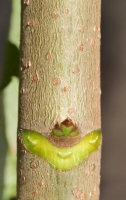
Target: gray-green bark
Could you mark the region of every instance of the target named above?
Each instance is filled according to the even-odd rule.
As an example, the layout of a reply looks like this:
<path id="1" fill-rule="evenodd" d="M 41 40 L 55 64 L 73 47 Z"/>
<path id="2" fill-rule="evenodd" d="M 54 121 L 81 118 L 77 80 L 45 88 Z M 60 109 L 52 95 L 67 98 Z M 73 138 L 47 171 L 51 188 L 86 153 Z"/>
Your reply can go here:
<path id="1" fill-rule="evenodd" d="M 50 139 L 50 134 L 56 123 L 60 123 L 69 117 L 78 127 L 81 137 L 94 130 L 100 129 L 100 43 L 100 0 L 72 0 L 55 1 L 43 0 L 34 0 L 30 1 L 23 0 L 22 5 L 21 42 L 20 65 L 20 86 L 19 109 L 19 128 L 37 131 L 46 137 Z M 99 200 L 99 194 L 100 148 L 89 156 L 85 161 L 73 169 L 65 172 L 59 171 L 54 168 L 45 160 L 26 151 L 20 141 L 20 131 L 18 131 L 18 199 L 23 200 L 74 200 L 78 199 L 89 200 Z"/>

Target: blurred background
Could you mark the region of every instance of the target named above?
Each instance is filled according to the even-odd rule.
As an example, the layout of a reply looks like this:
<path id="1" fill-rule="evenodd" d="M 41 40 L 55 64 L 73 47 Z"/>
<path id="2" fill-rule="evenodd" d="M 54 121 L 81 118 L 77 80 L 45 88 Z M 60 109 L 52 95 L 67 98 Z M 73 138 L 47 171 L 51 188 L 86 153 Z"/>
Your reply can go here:
<path id="1" fill-rule="evenodd" d="M 101 28 L 102 32 L 101 47 L 101 76 L 102 98 L 102 120 L 103 142 L 102 157 L 101 180 L 101 196 L 100 200 L 126 200 L 126 143 L 125 145 L 126 137 L 126 81 L 126 0 L 102 0 L 102 19 Z"/>
<path id="2" fill-rule="evenodd" d="M 101 47 L 101 77 L 102 99 L 102 123 L 103 141 L 102 156 L 101 179 L 101 193 L 100 200 L 126 200 L 126 143 L 125 145 L 126 137 L 125 131 L 126 127 L 126 50 L 126 0 L 102 0 L 102 19 L 101 28 L 102 32 Z M 0 200 L 12 200 L 16 195 L 16 137 L 17 123 L 18 101 L 18 79 L 17 77 L 18 73 L 16 69 L 18 65 L 18 59 L 19 37 L 20 33 L 19 29 L 20 25 L 20 1 L 16 0 L 1 0 L 0 7 L 0 84 L 2 83 L 2 90 L 0 93 Z M 5 68 L 5 72 L 3 74 L 3 67 Z M 4 82 L 2 82 L 3 76 L 4 78 Z M 6 42 L 8 38 L 8 42 Z"/>

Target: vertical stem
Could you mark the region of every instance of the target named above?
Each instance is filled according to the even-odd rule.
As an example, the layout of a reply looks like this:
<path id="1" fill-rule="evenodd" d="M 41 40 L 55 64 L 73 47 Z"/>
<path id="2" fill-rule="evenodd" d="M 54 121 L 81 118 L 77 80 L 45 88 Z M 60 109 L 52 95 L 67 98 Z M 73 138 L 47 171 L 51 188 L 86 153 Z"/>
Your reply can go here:
<path id="1" fill-rule="evenodd" d="M 77 126 L 82 137 L 93 130 L 100 129 L 100 44 L 100 0 L 90 0 L 86 1 L 80 0 L 60 0 L 56 1 L 42 0 L 24 0 L 22 3 L 21 41 L 20 56 L 20 86 L 19 109 L 19 128 L 34 130 L 49 138 L 51 131 L 57 122 L 60 123 L 69 117 Z M 87 158 L 85 162 L 70 171 L 61 172 L 50 166 L 46 161 L 23 150 L 18 138 L 18 170 L 20 173 L 18 180 L 18 198 L 22 200 L 27 199 L 48 199 L 63 200 L 67 199 L 72 200 L 79 199 L 94 200 L 98 200 L 99 196 L 99 181 L 100 159 L 100 149 Z M 35 163 L 36 168 L 31 167 L 31 163 Z M 77 195 L 80 195 L 78 199 Z"/>

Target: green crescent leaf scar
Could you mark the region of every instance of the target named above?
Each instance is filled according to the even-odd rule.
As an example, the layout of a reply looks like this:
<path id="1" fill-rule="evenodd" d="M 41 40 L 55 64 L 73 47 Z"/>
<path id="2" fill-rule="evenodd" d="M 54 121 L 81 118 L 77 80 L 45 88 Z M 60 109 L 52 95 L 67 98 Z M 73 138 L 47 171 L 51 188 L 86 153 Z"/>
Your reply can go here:
<path id="1" fill-rule="evenodd" d="M 48 161 L 51 165 L 60 170 L 69 170 L 81 163 L 84 159 L 99 147 L 101 140 L 101 131 L 99 130 L 97 130 L 87 134 L 86 136 L 81 139 L 81 141 L 73 146 L 67 147 L 58 147 L 52 144 L 47 138 L 43 136 L 39 133 L 34 131 L 28 130 L 23 130 L 21 131 L 22 135 L 22 138 L 23 144 L 26 149 L 27 150 L 32 153 L 38 155 Z"/>

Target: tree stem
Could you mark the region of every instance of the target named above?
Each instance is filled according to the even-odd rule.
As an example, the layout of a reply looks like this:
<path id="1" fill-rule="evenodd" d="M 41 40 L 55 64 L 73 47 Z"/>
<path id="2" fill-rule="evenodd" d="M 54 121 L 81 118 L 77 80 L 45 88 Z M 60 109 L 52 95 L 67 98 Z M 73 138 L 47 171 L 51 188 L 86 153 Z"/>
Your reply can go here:
<path id="1" fill-rule="evenodd" d="M 32 130 L 40 133 L 48 139 L 50 139 L 51 132 L 57 123 L 61 124 L 64 120 L 69 119 L 77 126 L 80 134 L 80 139 L 84 137 L 89 132 L 100 129 L 101 124 L 100 119 L 100 50 L 100 0 L 91 0 L 87 1 L 79 0 L 60 0 L 56 1 L 42 0 L 24 0 L 22 3 L 21 39 L 20 58 L 20 85 L 19 110 L 18 165 L 18 199 L 23 200 L 27 199 L 48 200 L 74 200 L 78 199 L 89 200 L 99 200 L 99 182 L 100 160 L 100 148 L 89 156 L 85 161 L 73 169 L 63 172 L 52 167 L 49 163 L 41 158 L 30 153 L 25 150 L 21 142 L 21 138 L 20 129 Z"/>

